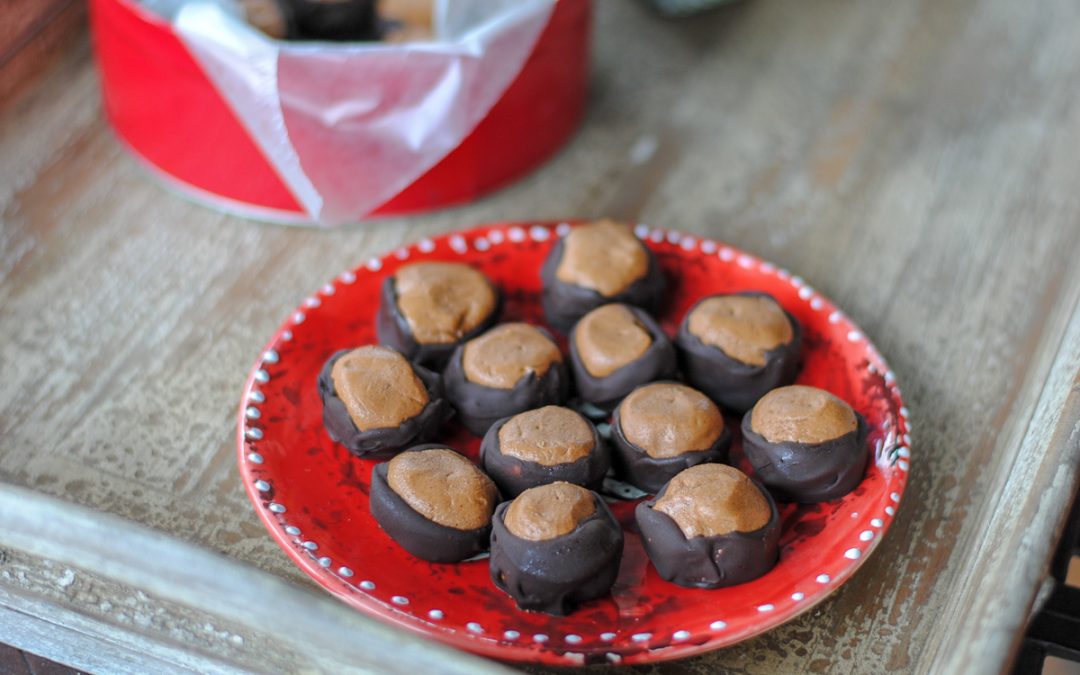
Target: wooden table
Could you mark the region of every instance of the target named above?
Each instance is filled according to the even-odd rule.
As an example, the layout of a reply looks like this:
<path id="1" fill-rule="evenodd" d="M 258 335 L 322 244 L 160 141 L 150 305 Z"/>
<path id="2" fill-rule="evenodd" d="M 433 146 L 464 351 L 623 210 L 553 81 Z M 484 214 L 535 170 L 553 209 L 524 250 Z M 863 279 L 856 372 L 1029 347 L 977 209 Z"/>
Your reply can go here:
<path id="1" fill-rule="evenodd" d="M 1073 0 L 913 2 L 753 0 L 687 22 L 662 22 L 633 2 L 598 2 L 592 105 L 580 134 L 548 165 L 511 187 L 474 205 L 434 214 L 325 231 L 270 226 L 221 215 L 162 190 L 121 150 L 103 120 L 79 6 L 65 3 L 69 37 L 48 42 L 49 66 L 8 89 L 0 114 L 0 480 L 0 640 L 94 671 L 339 670 L 345 666 L 414 671 L 426 662 L 471 671 L 478 663 L 375 624 L 318 592 L 271 541 L 242 492 L 234 464 L 234 414 L 242 382 L 262 343 L 295 304 L 339 271 L 409 240 L 482 221 L 608 215 L 719 237 L 791 269 L 847 310 L 889 359 L 909 404 L 914 427 L 911 484 L 890 534 L 857 575 L 826 602 L 786 626 L 732 648 L 657 669 L 663 672 L 994 672 L 1006 668 L 1037 596 L 1076 483 L 1080 449 L 1080 5 Z"/>

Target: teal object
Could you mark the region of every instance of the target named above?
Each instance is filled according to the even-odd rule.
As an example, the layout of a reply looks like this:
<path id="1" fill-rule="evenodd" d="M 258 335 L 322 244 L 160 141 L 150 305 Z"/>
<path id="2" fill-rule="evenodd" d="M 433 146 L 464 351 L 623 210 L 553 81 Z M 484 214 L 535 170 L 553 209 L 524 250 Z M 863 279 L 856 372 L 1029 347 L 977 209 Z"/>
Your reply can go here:
<path id="1" fill-rule="evenodd" d="M 730 4 L 738 0 L 649 0 L 650 4 L 654 6 L 661 13 L 668 16 L 687 16 L 723 5 Z"/>

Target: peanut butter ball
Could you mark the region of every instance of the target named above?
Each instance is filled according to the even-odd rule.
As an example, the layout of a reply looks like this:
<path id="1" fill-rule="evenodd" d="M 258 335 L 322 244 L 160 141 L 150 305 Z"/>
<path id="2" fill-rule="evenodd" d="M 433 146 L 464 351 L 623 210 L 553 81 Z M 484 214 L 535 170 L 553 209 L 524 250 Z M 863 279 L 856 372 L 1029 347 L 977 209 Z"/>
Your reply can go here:
<path id="1" fill-rule="evenodd" d="M 864 419 L 849 404 L 827 391 L 809 386 L 793 385 L 776 389 L 763 396 L 744 417 L 742 423 L 744 453 L 761 480 L 779 500 L 809 503 L 833 500 L 847 494 L 861 482 L 869 455 L 866 445 L 867 426 Z"/>
<path id="2" fill-rule="evenodd" d="M 387 456 L 414 444 L 433 438 L 439 428 L 454 412 L 444 397 L 441 377 L 417 364 L 411 363 L 398 351 L 386 346 L 368 345 L 354 349 L 337 351 L 325 363 L 316 383 L 323 406 L 324 424 L 330 437 L 354 454 L 363 457 Z"/>
<path id="3" fill-rule="evenodd" d="M 546 331 L 530 324 L 518 322 L 501 324 L 459 346 L 452 355 L 444 372 L 447 397 L 457 410 L 459 418 L 470 432 L 482 437 L 496 420 L 534 408 L 564 403 L 568 395 L 570 383 L 563 357 L 556 343 Z"/>
<path id="4" fill-rule="evenodd" d="M 697 302 L 683 318 L 676 339 L 682 368 L 689 383 L 701 390 L 721 406 L 741 413 L 752 407 L 757 400 L 771 389 L 794 382 L 800 366 L 801 344 L 801 326 L 773 297 L 763 293 L 749 292 L 708 296 Z"/>
<path id="5" fill-rule="evenodd" d="M 535 541 L 544 541 L 568 534 L 576 529 L 583 520 L 597 512 L 592 492 L 579 486 L 563 482 L 556 482 L 527 490 L 512 501 L 504 516 L 504 522 L 509 532 L 520 538 Z"/>
<path id="6" fill-rule="evenodd" d="M 540 272 L 544 287 L 542 301 L 548 323 L 565 334 L 577 320 L 596 307 L 610 303 L 623 303 L 639 307 L 651 312 L 656 309 L 664 291 L 664 278 L 650 249 L 637 238 L 629 225 L 609 220 L 601 220 L 576 226 L 564 237 L 555 242 Z"/>
<path id="7" fill-rule="evenodd" d="M 485 434 L 480 451 L 481 464 L 507 497 L 515 496 L 532 487 L 559 481 L 580 485 L 593 490 L 599 489 L 610 466 L 610 454 L 608 446 L 591 422 L 575 410 L 560 406 L 548 405 L 504 418 L 494 423 Z"/>
<path id="8" fill-rule="evenodd" d="M 497 320 L 501 302 L 499 291 L 481 272 L 463 263 L 434 261 L 413 263 L 402 266 L 384 281 L 377 318 L 377 330 L 380 341 L 401 351 L 407 358 L 437 369 L 443 368 L 448 358 L 459 344 L 482 333 Z"/>
<path id="9" fill-rule="evenodd" d="M 570 360 L 578 392 L 582 399 L 604 410 L 610 410 L 637 386 L 657 380 L 671 379 L 678 373 L 675 349 L 662 329 L 650 315 L 640 308 L 618 303 L 603 305 L 587 313 L 574 327 L 570 336 Z"/>
<path id="10" fill-rule="evenodd" d="M 614 412 L 612 428 L 613 462 L 621 478 L 647 492 L 654 493 L 678 473 L 697 464 L 726 461 L 731 435 L 717 406 L 704 394 L 683 384 L 668 381 L 652 383 L 638 387 L 618 405 Z"/>
<path id="11" fill-rule="evenodd" d="M 372 515 L 384 531 L 396 542 L 415 556 L 433 562 L 458 562 L 486 550 L 489 544 L 492 516 L 499 499 L 497 488 L 490 478 L 464 456 L 447 447 L 436 444 L 426 444 L 412 448 L 377 466 L 373 472 L 369 500 Z"/>
<path id="12" fill-rule="evenodd" d="M 495 585 L 511 596 L 521 609 L 564 615 L 573 611 L 582 603 L 605 596 L 609 593 L 617 575 L 623 547 L 622 529 L 603 499 L 590 490 L 566 482 L 554 482 L 526 490 L 511 501 L 500 504 L 495 511 L 491 536 L 490 574 Z"/>
<path id="13" fill-rule="evenodd" d="M 780 519 L 771 495 L 737 469 L 723 464 L 710 463 L 693 466 L 674 476 L 660 491 L 654 499 L 639 503 L 634 512 L 646 552 L 662 578 L 682 586 L 702 588 L 717 588 L 746 582 L 765 574 L 776 564 L 779 553 Z"/>

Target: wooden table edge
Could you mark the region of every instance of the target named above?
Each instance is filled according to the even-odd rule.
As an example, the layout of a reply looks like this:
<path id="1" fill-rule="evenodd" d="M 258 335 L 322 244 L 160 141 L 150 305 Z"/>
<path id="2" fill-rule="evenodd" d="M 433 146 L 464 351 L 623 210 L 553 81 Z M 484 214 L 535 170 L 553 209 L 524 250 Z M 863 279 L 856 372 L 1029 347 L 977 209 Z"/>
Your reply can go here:
<path id="1" fill-rule="evenodd" d="M 266 634 L 300 654 L 318 655 L 323 661 L 381 672 L 509 673 L 497 663 L 454 650 L 370 619 L 317 591 L 292 584 L 266 572 L 126 520 L 16 486 L 0 483 L 0 511 L 6 518 L 0 533 L 0 548 L 22 552 L 102 578 L 114 580 L 154 598 L 201 610 L 253 633 Z M 118 659 L 110 668 L 122 666 L 134 643 L 146 660 L 170 665 L 180 673 L 190 669 L 229 672 L 248 670 L 236 664 L 230 665 L 210 654 L 192 659 L 178 659 L 177 646 L 151 630 L 137 631 L 128 647 L 116 642 L 116 626 L 100 624 L 74 604 L 68 607 L 20 596 L 0 581 L 0 633 L 13 619 L 22 617 L 21 646 L 76 667 L 100 667 L 99 655 L 84 653 L 91 644 L 110 650 Z M 56 640 L 34 640 L 48 633 L 45 627 L 78 639 L 65 645 Z"/>

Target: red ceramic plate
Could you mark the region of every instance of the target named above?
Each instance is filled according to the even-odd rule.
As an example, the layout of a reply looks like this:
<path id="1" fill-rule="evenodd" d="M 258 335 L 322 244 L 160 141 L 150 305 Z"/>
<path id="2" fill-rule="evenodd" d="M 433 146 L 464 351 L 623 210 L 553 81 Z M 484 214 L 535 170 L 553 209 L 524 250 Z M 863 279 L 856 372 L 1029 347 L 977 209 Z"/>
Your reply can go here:
<path id="1" fill-rule="evenodd" d="M 611 597 L 589 603 L 567 618 L 523 611 L 489 581 L 487 560 L 450 564 L 429 564 L 406 553 L 379 528 L 369 513 L 367 492 L 374 461 L 354 458 L 324 433 L 315 378 L 325 360 L 338 349 L 376 342 L 374 322 L 382 280 L 402 264 L 422 260 L 466 261 L 485 273 L 505 291 L 504 319 L 541 322 L 539 268 L 553 241 L 571 228 L 564 224 L 498 224 L 418 242 L 341 275 L 306 300 L 275 333 L 247 380 L 239 413 L 238 442 L 240 474 L 260 517 L 277 542 L 309 576 L 339 598 L 367 614 L 463 649 L 501 659 L 565 665 L 598 662 L 642 663 L 689 656 L 738 642 L 779 625 L 812 607 L 849 578 L 885 535 L 905 488 L 909 464 L 908 420 L 893 375 L 869 340 L 845 315 L 797 276 L 719 242 L 639 225 L 635 232 L 654 250 L 672 285 L 661 323 L 671 335 L 689 306 L 706 294 L 754 289 L 771 293 L 804 325 L 805 364 L 798 382 L 825 388 L 851 403 L 869 422 L 867 452 L 873 455 L 864 481 L 846 498 L 822 505 L 782 506 L 783 530 L 779 563 L 771 572 L 752 582 L 718 590 L 685 589 L 662 580 L 648 561 L 633 523 L 633 500 L 611 504 L 627 535 L 623 562 Z M 451 422 L 442 441 L 476 459 L 479 440 Z M 734 457 L 742 456 L 736 440 Z"/>

